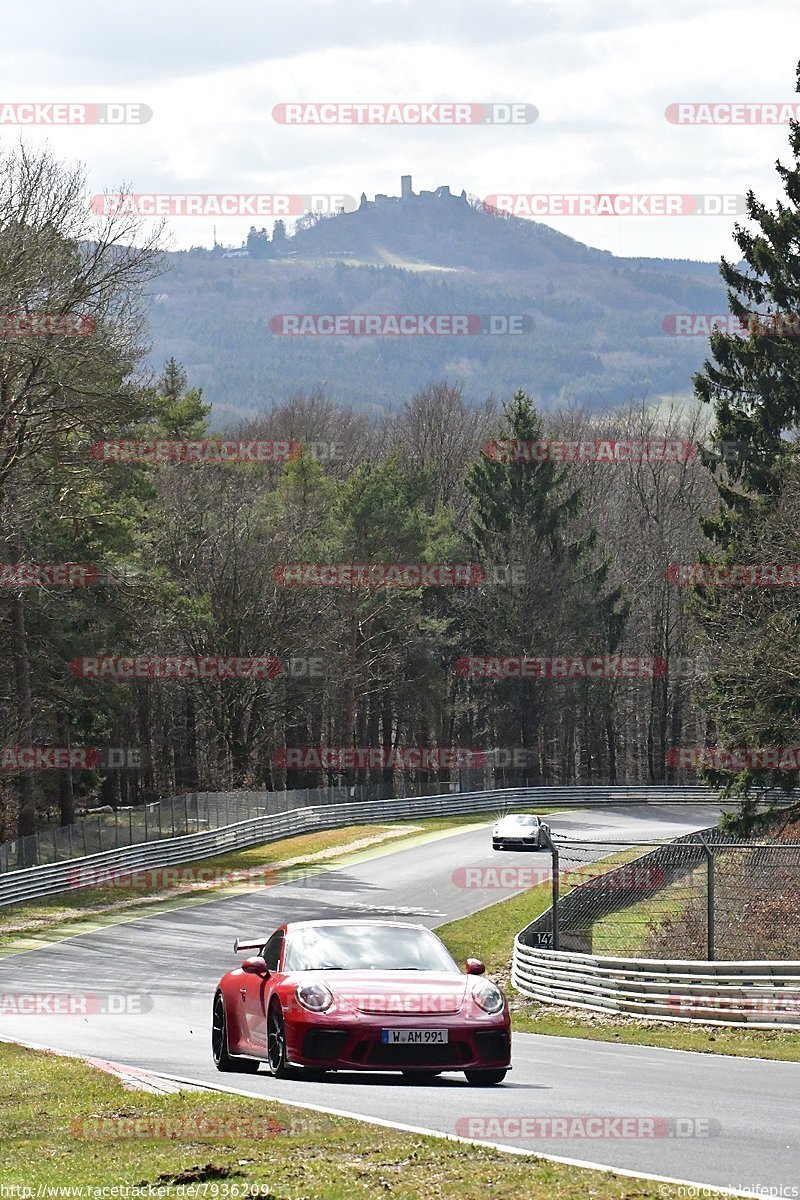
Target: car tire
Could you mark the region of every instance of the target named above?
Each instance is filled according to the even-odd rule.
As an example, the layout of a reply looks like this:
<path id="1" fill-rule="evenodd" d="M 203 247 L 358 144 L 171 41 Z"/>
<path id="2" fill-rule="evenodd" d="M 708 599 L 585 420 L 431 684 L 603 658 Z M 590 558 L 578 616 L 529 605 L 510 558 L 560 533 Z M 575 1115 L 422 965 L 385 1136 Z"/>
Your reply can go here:
<path id="1" fill-rule="evenodd" d="M 500 1069 L 478 1069 L 466 1070 L 464 1073 L 468 1083 L 475 1086 L 491 1086 L 501 1083 L 504 1079 L 507 1073 L 507 1068 Z"/>
<path id="2" fill-rule="evenodd" d="M 227 1038 L 227 1022 L 223 997 L 221 993 L 217 993 L 214 1002 L 212 1020 L 212 1054 L 217 1071 L 224 1072 L 253 1073 L 258 1071 L 260 1064 L 258 1060 L 233 1057 L 229 1054 Z"/>
<path id="3" fill-rule="evenodd" d="M 284 1078 L 288 1073 L 286 1054 L 285 1024 L 280 1004 L 274 1000 L 269 1009 L 267 1024 L 267 1064 L 271 1075 L 276 1078 Z"/>

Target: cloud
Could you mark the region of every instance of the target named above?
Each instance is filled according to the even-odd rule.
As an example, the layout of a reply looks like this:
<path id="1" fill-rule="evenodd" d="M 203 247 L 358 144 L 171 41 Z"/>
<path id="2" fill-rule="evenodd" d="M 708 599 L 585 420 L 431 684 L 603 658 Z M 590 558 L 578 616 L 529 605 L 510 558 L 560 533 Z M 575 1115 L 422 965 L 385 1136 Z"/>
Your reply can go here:
<path id="1" fill-rule="evenodd" d="M 93 193 L 128 182 L 137 190 L 163 192 L 204 191 L 397 192 L 401 173 L 413 173 L 417 188 L 443 184 L 479 195 L 511 191 L 660 191 L 742 193 L 751 187 L 768 201 L 776 194 L 774 159 L 789 158 L 786 127 L 694 128 L 669 125 L 663 115 L 667 104 L 680 99 L 792 99 L 800 16 L 793 0 L 766 0 L 755 21 L 746 0 L 673 0 L 668 9 L 643 0 L 598 5 L 595 0 L 312 0 L 293 10 L 247 0 L 225 9 L 210 0 L 144 0 L 123 12 L 102 0 L 82 0 L 80 8 L 55 0 L 38 0 L 26 10 L 18 5 L 0 47 L 1 100 L 127 100 L 150 104 L 155 118 L 144 127 L 26 130 L 31 141 L 46 138 L 62 158 L 87 162 Z M 535 104 L 541 114 L 534 124 L 521 127 L 295 128 L 275 124 L 273 105 L 292 100 L 517 100 Z M 730 222 L 722 218 L 614 219 L 548 221 L 576 238 L 619 252 L 712 258 L 731 251 Z M 190 218 L 173 224 L 179 246 L 211 241 L 212 222 Z M 242 239 L 250 222 L 218 221 L 218 236 L 231 243 Z M 0 130 L 4 144 L 17 139 L 19 129 Z"/>

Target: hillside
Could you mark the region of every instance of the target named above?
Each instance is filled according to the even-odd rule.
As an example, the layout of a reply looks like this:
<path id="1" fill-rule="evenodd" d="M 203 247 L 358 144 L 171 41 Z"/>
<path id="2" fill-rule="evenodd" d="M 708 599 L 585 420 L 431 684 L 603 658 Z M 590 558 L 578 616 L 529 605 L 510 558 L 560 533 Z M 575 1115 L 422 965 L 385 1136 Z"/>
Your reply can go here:
<path id="1" fill-rule="evenodd" d="M 283 244 L 277 257 L 226 257 L 221 247 L 169 254 L 169 271 L 159 282 L 152 306 L 153 364 L 158 367 L 169 354 L 184 362 L 193 383 L 203 386 L 221 414 L 234 408 L 260 410 L 294 390 L 325 382 L 333 398 L 372 410 L 402 401 L 417 388 L 445 376 L 463 381 L 470 398 L 508 394 L 522 385 L 546 406 L 564 398 L 604 406 L 639 397 L 689 393 L 691 376 L 706 352 L 705 339 L 668 336 L 661 325 L 668 314 L 679 312 L 717 313 L 727 310 L 716 264 L 674 260 L 616 258 L 533 221 L 490 215 L 474 204 L 441 188 L 436 193 L 363 201 L 359 210 L 309 223 Z M 521 335 L 424 337 L 284 336 L 269 331 L 269 319 L 283 313 L 413 313 L 526 314 L 533 328 Z"/>

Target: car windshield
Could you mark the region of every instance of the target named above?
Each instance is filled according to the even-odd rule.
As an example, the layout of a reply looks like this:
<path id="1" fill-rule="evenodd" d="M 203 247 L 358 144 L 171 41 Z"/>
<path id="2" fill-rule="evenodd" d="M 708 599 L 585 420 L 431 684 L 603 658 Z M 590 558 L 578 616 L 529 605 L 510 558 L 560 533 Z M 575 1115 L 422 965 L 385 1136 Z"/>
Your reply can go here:
<path id="1" fill-rule="evenodd" d="M 521 825 L 530 826 L 538 824 L 539 820 L 538 816 L 528 815 L 515 815 L 510 818 L 511 821 Z"/>
<path id="2" fill-rule="evenodd" d="M 296 929 L 288 935 L 284 971 L 300 971 L 334 969 L 347 970 L 406 970 L 460 972 L 458 967 L 438 938 L 428 930 L 400 927 L 353 924 L 345 926 L 309 926 Z"/>

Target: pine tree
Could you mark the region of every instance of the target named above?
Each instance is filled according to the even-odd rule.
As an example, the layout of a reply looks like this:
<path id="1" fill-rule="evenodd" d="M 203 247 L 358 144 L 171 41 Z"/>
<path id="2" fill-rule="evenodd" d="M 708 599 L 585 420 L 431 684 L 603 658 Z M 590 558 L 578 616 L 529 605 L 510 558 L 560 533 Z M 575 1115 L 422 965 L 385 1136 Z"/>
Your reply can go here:
<path id="1" fill-rule="evenodd" d="M 771 209 L 747 192 L 748 229 L 736 224 L 734 235 L 743 257 L 739 265 L 722 258 L 719 270 L 726 285 L 730 312 L 741 321 L 742 335 L 716 330 L 710 337 L 711 357 L 693 380 L 697 397 L 715 408 L 715 437 L 744 445 L 743 457 L 712 465 L 719 502 L 715 515 L 702 522 L 703 531 L 719 549 L 715 557 L 720 564 L 795 561 L 785 510 L 795 508 L 798 474 L 794 434 L 800 420 L 800 128 L 797 120 L 788 127 L 792 165 L 775 164 L 785 196 Z M 705 636 L 708 656 L 714 663 L 700 699 L 721 748 L 760 748 L 795 744 L 800 728 L 800 697 L 793 667 L 794 637 L 786 638 L 800 616 L 797 595 L 793 588 L 697 587 L 691 609 Z M 728 771 L 707 771 L 708 781 L 743 796 L 737 828 L 748 829 L 754 816 L 753 793 L 771 784 L 788 788 L 797 782 L 797 773 L 760 770 Z M 800 93 L 800 64 L 795 88 Z"/>
<path id="2" fill-rule="evenodd" d="M 794 448 L 783 436 L 800 423 L 800 302 L 800 122 L 792 120 L 788 137 L 794 161 L 790 167 L 775 163 L 787 201 L 778 200 L 774 210 L 759 202 L 751 189 L 747 195 L 747 213 L 753 229 L 736 224 L 734 236 L 742 254 L 742 263 L 734 264 L 722 257 L 720 272 L 725 283 L 731 313 L 739 318 L 747 337 L 718 330 L 711 334 L 710 347 L 714 362 L 708 360 L 693 380 L 698 398 L 714 406 L 717 438 L 745 443 L 748 451 L 741 461 L 728 463 L 728 475 L 744 489 L 739 493 L 720 483 L 720 497 L 725 508 L 735 511 L 746 509 L 748 496 L 775 494 L 780 463 Z M 798 64 L 796 89 L 800 94 L 800 68 Z"/>
<path id="3" fill-rule="evenodd" d="M 470 468 L 466 485 L 472 504 L 469 543 L 473 554 L 487 570 L 487 582 L 476 602 L 470 603 L 466 616 L 471 644 L 464 652 L 493 655 L 592 655 L 612 652 L 619 647 L 628 613 L 620 589 L 609 585 L 610 562 L 597 554 L 597 534 L 584 518 L 582 492 L 571 484 L 570 469 L 543 455 L 542 460 L 500 461 L 485 456 Z M 563 685 L 522 678 L 497 685 L 485 721 L 494 725 L 494 705 L 502 712 L 493 731 L 501 744 L 519 746 L 534 753 L 540 718 L 547 704 L 550 689 Z M 500 435 L 504 442 L 541 443 L 544 429 L 531 398 L 520 389 L 504 410 L 504 425 Z M 605 685 L 591 684 L 590 703 L 601 705 L 607 698 Z M 610 759 L 614 748 L 607 746 Z"/>

